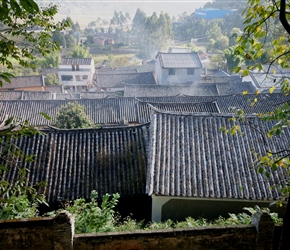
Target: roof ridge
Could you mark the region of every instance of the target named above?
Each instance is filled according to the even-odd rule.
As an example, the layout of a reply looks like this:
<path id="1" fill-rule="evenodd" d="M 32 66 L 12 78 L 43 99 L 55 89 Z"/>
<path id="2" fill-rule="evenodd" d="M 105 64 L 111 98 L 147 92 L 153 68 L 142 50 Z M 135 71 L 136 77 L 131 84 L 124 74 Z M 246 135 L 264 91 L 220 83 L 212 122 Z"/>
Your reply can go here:
<path id="1" fill-rule="evenodd" d="M 229 114 L 223 113 L 215 113 L 197 112 L 185 112 L 167 111 L 161 110 L 149 104 L 147 104 L 148 106 L 152 108 L 156 115 L 157 114 L 161 114 L 177 116 L 186 116 L 205 117 L 229 117 L 227 118 L 235 117 L 239 117 L 238 115 L 227 113 Z M 250 118 L 260 118 L 256 115 L 245 115 L 245 117 Z"/>

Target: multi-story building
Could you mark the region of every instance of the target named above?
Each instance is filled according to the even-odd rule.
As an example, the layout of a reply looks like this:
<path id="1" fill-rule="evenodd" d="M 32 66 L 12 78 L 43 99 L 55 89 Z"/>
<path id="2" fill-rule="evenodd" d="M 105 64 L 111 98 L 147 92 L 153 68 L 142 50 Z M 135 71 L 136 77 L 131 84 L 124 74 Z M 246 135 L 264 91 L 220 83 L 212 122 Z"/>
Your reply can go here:
<path id="1" fill-rule="evenodd" d="M 94 60 L 91 58 L 62 58 L 60 63 L 59 65 L 58 76 L 60 81 L 64 86 L 65 89 L 70 89 L 70 91 L 75 92 L 79 92 L 89 90 L 93 85 L 93 79 L 95 72 Z"/>

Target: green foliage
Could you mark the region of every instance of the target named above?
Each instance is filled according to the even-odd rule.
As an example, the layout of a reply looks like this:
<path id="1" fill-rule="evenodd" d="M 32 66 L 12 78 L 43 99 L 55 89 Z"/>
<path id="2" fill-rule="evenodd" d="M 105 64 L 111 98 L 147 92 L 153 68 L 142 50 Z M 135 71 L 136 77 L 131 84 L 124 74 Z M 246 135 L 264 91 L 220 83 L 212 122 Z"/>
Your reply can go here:
<path id="1" fill-rule="evenodd" d="M 71 102 L 66 105 L 60 108 L 56 118 L 56 127 L 65 129 L 82 128 L 90 128 L 97 127 L 90 119 L 86 114 L 83 106 L 80 104 L 76 102 Z"/>
<path id="2" fill-rule="evenodd" d="M 5 202 L 1 201 L 0 214 L 0 219 L 10 219 L 29 218 L 36 217 L 38 214 L 37 206 L 38 208 L 39 203 L 28 198 L 28 196 L 26 195 L 15 196 L 13 195 L 5 200 Z"/>
<path id="3" fill-rule="evenodd" d="M 111 54 L 109 56 L 108 54 L 108 59 L 110 67 L 115 68 L 122 66 L 126 66 L 131 65 L 131 64 L 128 57 L 126 56 L 119 56 L 117 57 Z"/>
<path id="4" fill-rule="evenodd" d="M 246 25 L 242 34 L 237 39 L 237 45 L 233 54 L 243 58 L 235 69 L 235 73 L 241 71 L 243 76 L 248 75 L 254 69 L 262 70 L 262 65 L 265 59 L 269 59 L 267 73 L 276 73 L 272 66 L 283 68 L 289 68 L 290 50 L 289 51 L 290 28 L 289 24 L 286 18 L 287 14 L 286 10 L 290 7 L 289 1 L 270 1 L 248 0 L 248 7 L 244 10 L 245 23 Z M 259 173 L 264 174 L 269 178 L 271 170 L 275 171 L 279 168 L 284 168 L 286 174 L 284 183 L 277 183 L 284 197 L 288 197 L 290 193 L 289 181 L 290 175 L 290 168 L 289 147 L 276 152 L 270 146 L 267 153 L 262 155 L 256 152 L 255 153 L 257 159 L 255 163 L 256 168 Z M 265 132 L 261 130 L 261 134 L 266 137 L 283 136 L 283 130 L 289 127 L 289 117 L 290 111 L 288 103 L 283 103 L 272 112 L 262 114 L 258 114 L 260 118 L 266 121 L 275 121 L 275 125 Z M 285 75 L 281 80 L 274 83 L 275 85 L 269 89 L 270 95 L 275 89 L 276 85 L 280 85 L 284 94 L 288 96 L 290 92 L 289 83 L 289 78 Z M 251 105 L 255 105 L 259 98 L 254 98 Z"/>
<path id="5" fill-rule="evenodd" d="M 48 86 L 60 85 L 61 84 L 57 75 L 55 74 L 47 74 L 45 78 L 45 84 Z"/>
<path id="6" fill-rule="evenodd" d="M 13 59 L 17 60 L 21 66 L 31 66 L 31 60 L 38 54 L 44 55 L 52 52 L 58 49 L 57 44 L 52 41 L 51 37 L 54 30 L 61 30 L 68 27 L 68 23 L 54 22 L 54 17 L 57 12 L 57 5 L 51 5 L 40 9 L 34 0 L 20 0 L 22 1 L 9 0 L 0 2 L 0 50 L 0 64 L 4 66 L 8 69 L 13 69 Z M 5 71 L 0 73 L 0 86 L 2 86 L 5 76 Z"/>
<path id="7" fill-rule="evenodd" d="M 67 54 L 67 57 L 78 58 L 87 58 L 92 56 L 89 53 L 89 48 L 84 46 L 80 46 L 76 45 L 77 46 L 74 46 L 73 50 Z"/>
<path id="8" fill-rule="evenodd" d="M 266 63 L 263 59 L 265 54 L 268 54 L 269 61 L 267 63 L 270 63 L 269 70 L 270 70 L 272 64 L 278 64 L 283 68 L 288 67 L 289 53 L 288 45 L 290 36 L 288 31 L 284 29 L 283 24 L 279 21 L 280 1 L 269 1 L 261 2 L 258 0 L 248 0 L 248 6 L 244 12 L 244 22 L 246 26 L 242 35 L 237 38 L 238 45 L 236 49 L 236 54 L 240 55 L 246 60 L 248 69 L 255 69 L 253 68 L 261 69 L 261 63 Z M 288 2 L 285 9 L 288 9 L 290 5 Z"/>
<path id="9" fill-rule="evenodd" d="M 86 233 L 101 232 L 105 232 L 112 231 L 115 226 L 115 221 L 114 217 L 115 213 L 113 209 L 117 204 L 119 198 L 119 194 L 113 194 L 112 197 L 108 194 L 104 195 L 101 206 L 99 208 L 97 198 L 98 200 L 98 195 L 96 191 L 92 191 L 91 196 L 91 202 L 86 203 L 84 199 L 79 199 L 75 200 L 73 205 L 66 208 L 69 212 L 75 215 L 75 233 Z"/>
<path id="10" fill-rule="evenodd" d="M 165 14 L 161 12 L 159 16 L 154 12 L 151 17 L 147 17 L 145 13 L 138 8 L 133 20 L 133 26 L 132 31 L 138 38 L 138 44 L 141 51 L 140 56 L 146 58 L 150 57 L 155 56 L 157 51 L 167 50 L 168 46 L 168 42 L 173 38 L 173 34 L 171 26 L 171 21 L 170 17 L 166 12 Z"/>

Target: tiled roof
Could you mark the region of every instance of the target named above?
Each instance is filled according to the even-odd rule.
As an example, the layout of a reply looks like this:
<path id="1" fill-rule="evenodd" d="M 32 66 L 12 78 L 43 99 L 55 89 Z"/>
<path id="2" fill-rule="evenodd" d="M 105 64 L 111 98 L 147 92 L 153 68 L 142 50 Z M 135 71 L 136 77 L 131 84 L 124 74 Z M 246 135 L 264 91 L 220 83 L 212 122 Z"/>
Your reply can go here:
<path id="1" fill-rule="evenodd" d="M 124 120 L 124 118 L 130 123 L 138 123 L 138 119 L 136 110 L 135 105 L 135 98 L 109 98 L 107 99 L 92 99 L 70 100 L 65 100 L 35 101 L 37 100 L 29 101 L 0 101 L 0 106 L 1 110 L 0 117 L 0 121 L 4 119 L 8 114 L 8 117 L 14 117 L 21 118 L 24 120 L 29 120 L 32 125 L 42 126 L 47 125 L 54 125 L 54 120 L 60 107 L 65 105 L 70 102 L 75 101 L 79 103 L 85 107 L 85 111 L 88 116 L 93 120 L 95 124 L 117 124 Z M 39 112 L 43 112 L 49 115 L 53 120 L 48 120 L 43 117 Z"/>
<path id="2" fill-rule="evenodd" d="M 0 100 L 21 100 L 22 95 L 22 91 L 1 91 L 0 94 Z"/>
<path id="3" fill-rule="evenodd" d="M 243 82 L 239 80 L 238 81 L 219 83 L 216 84 L 219 95 L 228 95 L 241 93 L 245 91 L 246 91 L 249 93 L 255 93 L 256 89 L 252 84 L 251 82 Z"/>
<path id="4" fill-rule="evenodd" d="M 48 186 L 43 189 L 48 202 L 60 200 L 74 200 L 78 198 L 83 198 L 88 199 L 92 190 L 96 190 L 101 197 L 107 193 L 112 194 L 118 192 L 121 196 L 138 195 L 145 194 L 146 170 L 147 161 L 146 150 L 146 145 L 148 133 L 146 127 L 136 127 L 112 129 L 44 131 L 46 135 L 36 135 L 30 138 L 25 138 L 15 143 L 21 148 L 25 149 L 26 153 L 36 154 L 38 158 L 33 162 L 19 162 L 20 165 L 29 169 L 28 176 L 28 180 L 31 186 L 45 180 Z M 7 181 L 12 181 L 17 174 L 16 167 L 10 167 L 8 172 L 4 172 L 3 176 Z"/>
<path id="5" fill-rule="evenodd" d="M 157 111 L 167 111 L 172 112 L 187 113 L 191 113 L 195 112 L 200 113 L 218 113 L 220 112 L 218 107 L 215 101 L 211 101 L 213 102 L 190 103 L 170 103 L 162 102 L 164 103 L 152 102 L 139 102 L 137 103 L 138 111 L 139 122 L 142 123 L 146 123 L 150 122 L 150 115 L 152 111 L 152 110 Z"/>
<path id="6" fill-rule="evenodd" d="M 161 103 L 166 102 L 175 102 L 179 103 L 183 102 L 192 103 L 205 102 L 216 101 L 218 107 L 221 113 L 234 113 L 236 109 L 243 109 L 246 114 L 265 113 L 273 110 L 280 105 L 285 102 L 290 102 L 290 97 L 280 93 L 274 93 L 272 94 L 262 94 L 258 95 L 252 94 L 244 95 L 240 94 L 224 96 L 190 96 L 182 95 L 174 96 L 152 97 L 138 97 L 138 100 L 145 102 L 157 102 Z M 254 103 L 254 99 L 258 99 L 256 103 Z"/>
<path id="7" fill-rule="evenodd" d="M 34 76 L 24 76 L 14 77 L 10 78 L 11 83 L 4 82 L 2 87 L 0 89 L 1 90 L 19 88 L 23 88 L 28 87 L 26 88 L 33 87 L 42 87 L 44 86 L 43 77 L 42 75 L 38 75 Z"/>
<path id="8" fill-rule="evenodd" d="M 236 109 L 243 109 L 246 114 L 263 113 L 272 111 L 284 102 L 290 102 L 290 97 L 277 93 L 273 94 L 247 95 L 213 96 L 188 96 L 184 95 L 174 96 L 150 97 L 138 97 L 137 99 L 132 97 L 127 97 L 96 99 L 90 99 L 90 95 L 87 99 L 74 99 L 72 95 L 71 100 L 65 95 L 64 100 L 15 100 L 11 101 L 3 100 L 0 101 L 0 122 L 7 116 L 9 117 L 13 116 L 25 120 L 29 120 L 32 125 L 43 126 L 54 124 L 54 119 L 60 107 L 65 105 L 70 102 L 75 101 L 84 106 L 86 114 L 93 120 L 95 124 L 110 125 L 116 125 L 125 120 L 130 124 L 137 124 L 150 122 L 150 115 L 151 109 L 146 103 L 150 104 L 161 110 L 166 110 L 184 112 L 192 111 L 201 112 L 215 112 L 216 108 L 221 114 L 234 113 Z M 49 121 L 45 119 L 39 112 L 47 113 L 53 119 Z M 257 101 L 255 105 L 251 105 L 256 97 Z"/>
<path id="9" fill-rule="evenodd" d="M 93 59 L 91 58 L 62 58 L 60 64 L 61 65 L 91 65 L 91 63 Z"/>
<path id="10" fill-rule="evenodd" d="M 200 59 L 197 53 L 163 53 L 159 52 L 155 58 L 159 58 L 161 67 L 164 68 L 201 68 L 202 66 Z"/>
<path id="11" fill-rule="evenodd" d="M 45 91 L 26 91 L 20 90 L 22 91 L 4 91 L 0 92 L 0 100 L 48 100 L 52 99 L 52 96 L 51 92 Z"/>
<path id="12" fill-rule="evenodd" d="M 284 170 L 280 169 L 274 172 L 269 180 L 264 178 L 261 174 L 257 173 L 251 164 L 256 160 L 253 151 L 262 154 L 266 153 L 266 145 L 259 132 L 251 127 L 269 129 L 272 124 L 266 123 L 256 118 L 248 118 L 251 126 L 242 123 L 238 123 L 244 133 L 242 136 L 231 136 L 220 131 L 221 126 L 230 126 L 229 117 L 214 115 L 176 115 L 161 113 L 156 113 L 152 115 L 150 130 L 150 136 L 148 166 L 146 192 L 150 195 L 154 194 L 164 196 L 177 196 L 203 198 L 229 198 L 240 199 L 271 200 L 279 198 L 279 194 L 276 188 L 271 189 L 271 186 L 283 180 Z M 288 129 L 282 134 L 283 139 L 277 139 L 273 138 L 268 140 L 272 150 L 276 152 L 282 149 L 288 148 L 290 133 Z"/>
<path id="13" fill-rule="evenodd" d="M 52 95 L 51 92 L 47 91 L 23 91 L 22 94 L 22 100 L 48 100 L 52 99 Z"/>
<path id="14" fill-rule="evenodd" d="M 141 85 L 137 86 L 135 85 L 125 86 L 124 92 L 124 96 L 129 97 L 137 97 L 152 96 L 156 97 L 163 96 L 172 96 L 180 94 L 185 94 L 195 96 L 217 96 L 218 94 L 217 89 L 215 84 L 195 84 L 197 85 L 191 84 L 188 85 L 186 84 L 182 85 Z"/>
<path id="15" fill-rule="evenodd" d="M 137 85 L 141 85 L 148 84 L 155 85 L 156 83 L 155 79 L 152 72 L 141 72 L 143 73 L 116 74 L 97 74 L 96 78 L 97 86 L 100 87 L 122 87 L 127 84 Z"/>
<path id="16" fill-rule="evenodd" d="M 211 102 L 203 103 L 152 103 L 148 104 L 152 109 L 162 111 L 176 112 L 183 113 L 191 113 L 195 112 L 202 113 L 219 113 L 219 110 L 215 101 Z"/>

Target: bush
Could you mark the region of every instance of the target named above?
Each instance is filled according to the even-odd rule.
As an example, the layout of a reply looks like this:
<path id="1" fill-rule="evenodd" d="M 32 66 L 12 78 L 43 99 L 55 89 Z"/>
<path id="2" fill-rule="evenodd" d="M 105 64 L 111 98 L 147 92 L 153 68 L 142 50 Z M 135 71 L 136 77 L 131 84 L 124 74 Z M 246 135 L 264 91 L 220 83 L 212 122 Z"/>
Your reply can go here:
<path id="1" fill-rule="evenodd" d="M 104 195 L 102 203 L 99 208 L 97 200 L 98 199 L 98 195 L 96 191 L 92 191 L 91 196 L 91 202 L 86 203 L 85 199 L 77 199 L 72 206 L 68 206 L 66 210 L 75 215 L 75 233 L 87 233 L 104 232 L 115 231 L 115 219 L 114 217 L 115 213 L 113 209 L 116 205 L 120 196 L 117 194 L 113 194 L 112 198 L 109 194 Z"/>

